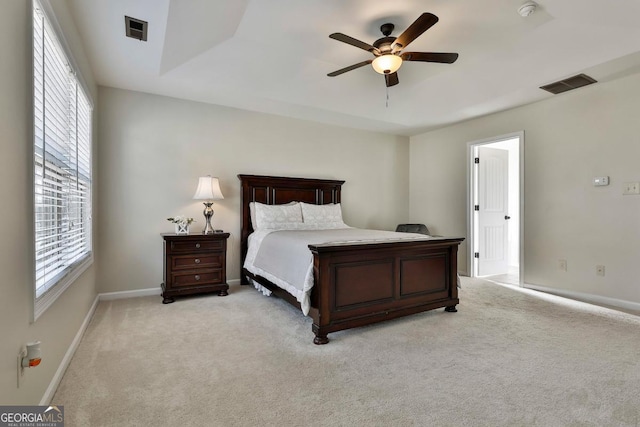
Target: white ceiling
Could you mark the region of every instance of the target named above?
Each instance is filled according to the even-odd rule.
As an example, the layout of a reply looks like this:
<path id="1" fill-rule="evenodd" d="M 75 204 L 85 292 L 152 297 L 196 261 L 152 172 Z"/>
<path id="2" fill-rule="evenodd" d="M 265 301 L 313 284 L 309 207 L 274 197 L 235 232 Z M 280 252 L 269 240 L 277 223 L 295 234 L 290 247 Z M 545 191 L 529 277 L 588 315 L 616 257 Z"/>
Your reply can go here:
<path id="1" fill-rule="evenodd" d="M 412 135 L 441 126 L 551 97 L 538 87 L 583 72 L 602 82 L 640 71 L 640 2 L 636 0 L 539 0 L 537 12 L 523 19 L 516 11 L 525 0 L 202 0 L 68 0 L 86 48 L 97 82 L 102 85 L 383 132 Z M 425 11 L 438 15 L 440 21 L 418 38 L 405 51 L 457 52 L 460 56 L 455 64 L 405 62 L 398 73 L 401 84 L 387 89 L 383 77 L 368 66 L 331 78 L 326 73 L 372 58 L 371 53 L 329 38 L 329 33 L 340 32 L 369 43 L 382 36 L 378 26 L 389 21 L 397 26 L 392 36 L 397 36 Z M 150 22 L 147 43 L 125 37 L 124 15 Z"/>

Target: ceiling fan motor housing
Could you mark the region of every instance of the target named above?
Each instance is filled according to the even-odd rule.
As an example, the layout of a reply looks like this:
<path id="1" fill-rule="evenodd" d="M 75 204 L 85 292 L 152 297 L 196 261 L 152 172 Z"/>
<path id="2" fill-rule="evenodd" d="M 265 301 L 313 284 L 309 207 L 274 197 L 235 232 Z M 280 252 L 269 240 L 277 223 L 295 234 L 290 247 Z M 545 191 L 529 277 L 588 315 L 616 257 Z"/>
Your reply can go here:
<path id="1" fill-rule="evenodd" d="M 391 48 L 396 39 L 396 37 L 391 37 L 387 36 L 379 39 L 374 42 L 373 45 L 376 48 L 383 54 L 387 53 L 391 51 Z"/>

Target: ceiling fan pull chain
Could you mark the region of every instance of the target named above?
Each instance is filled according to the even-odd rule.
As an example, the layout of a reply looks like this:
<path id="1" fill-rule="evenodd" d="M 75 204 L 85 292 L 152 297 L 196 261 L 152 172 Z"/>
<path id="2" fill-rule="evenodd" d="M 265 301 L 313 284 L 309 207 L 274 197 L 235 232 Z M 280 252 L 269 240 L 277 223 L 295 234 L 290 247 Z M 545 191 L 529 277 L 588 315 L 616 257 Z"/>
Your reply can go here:
<path id="1" fill-rule="evenodd" d="M 386 87 L 386 108 L 388 108 L 389 102 L 389 89 L 390 88 Z"/>

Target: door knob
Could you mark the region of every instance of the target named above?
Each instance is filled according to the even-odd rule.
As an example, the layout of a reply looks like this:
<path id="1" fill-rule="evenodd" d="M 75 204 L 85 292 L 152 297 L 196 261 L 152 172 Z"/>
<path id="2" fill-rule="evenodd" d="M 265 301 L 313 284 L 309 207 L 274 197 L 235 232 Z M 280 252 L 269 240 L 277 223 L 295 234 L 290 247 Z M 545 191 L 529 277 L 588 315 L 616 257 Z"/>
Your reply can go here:
<path id="1" fill-rule="evenodd" d="M 505 215 L 504 219 L 507 220 L 511 219 L 511 217 L 507 215 Z"/>

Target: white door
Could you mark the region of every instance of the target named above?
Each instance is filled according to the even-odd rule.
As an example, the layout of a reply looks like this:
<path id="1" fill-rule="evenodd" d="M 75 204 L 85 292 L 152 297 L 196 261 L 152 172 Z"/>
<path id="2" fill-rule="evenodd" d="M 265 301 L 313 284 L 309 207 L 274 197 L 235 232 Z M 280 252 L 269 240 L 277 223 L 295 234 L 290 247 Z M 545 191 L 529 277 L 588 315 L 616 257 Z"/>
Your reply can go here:
<path id="1" fill-rule="evenodd" d="M 508 273 L 508 150 L 483 147 L 478 147 L 479 162 L 478 179 L 477 217 L 478 221 L 478 276 L 504 274 Z"/>

